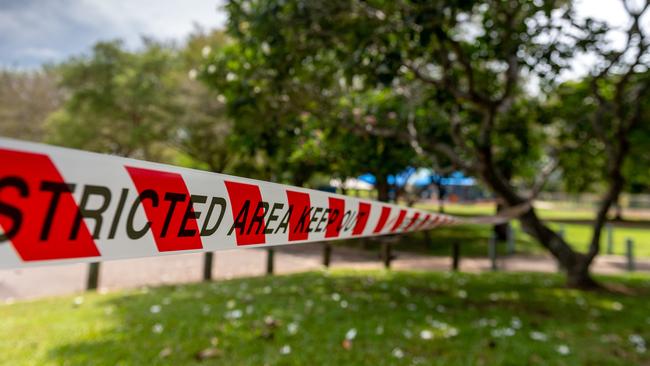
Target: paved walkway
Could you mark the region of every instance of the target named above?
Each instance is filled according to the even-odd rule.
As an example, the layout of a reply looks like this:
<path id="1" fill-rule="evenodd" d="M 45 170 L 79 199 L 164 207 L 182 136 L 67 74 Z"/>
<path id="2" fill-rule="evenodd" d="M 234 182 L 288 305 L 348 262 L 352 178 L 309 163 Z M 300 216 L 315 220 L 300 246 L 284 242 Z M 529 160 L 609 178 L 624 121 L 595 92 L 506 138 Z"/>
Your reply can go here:
<path id="1" fill-rule="evenodd" d="M 195 282 L 200 280 L 202 275 L 202 254 L 186 254 L 160 257 L 104 262 L 101 267 L 100 278 L 100 291 L 108 291 L 125 288 L 134 288 L 139 286 Z M 83 292 L 87 274 L 88 264 L 76 264 L 13 270 L 0 270 L 0 301 L 10 301 Z M 265 249 L 247 249 L 216 252 L 213 273 L 216 279 L 263 275 L 265 271 L 266 253 Z M 322 244 L 305 244 L 297 246 L 276 247 L 275 262 L 276 273 L 291 273 L 323 268 L 321 264 Z M 372 269 L 382 268 L 377 252 L 367 251 L 334 245 L 331 259 L 332 267 L 339 268 Z M 396 251 L 397 259 L 393 261 L 393 268 L 399 270 L 449 270 L 452 260 L 448 257 L 434 257 Z M 501 270 L 551 272 L 558 271 L 555 262 L 549 257 L 517 255 L 500 259 L 498 263 Z M 621 273 L 626 269 L 625 257 L 617 256 L 599 256 L 594 266 L 594 272 L 606 274 Z M 461 270 L 469 272 L 486 271 L 490 269 L 489 259 L 484 258 L 461 258 Z M 650 271 L 650 259 L 636 262 L 637 271 Z"/>

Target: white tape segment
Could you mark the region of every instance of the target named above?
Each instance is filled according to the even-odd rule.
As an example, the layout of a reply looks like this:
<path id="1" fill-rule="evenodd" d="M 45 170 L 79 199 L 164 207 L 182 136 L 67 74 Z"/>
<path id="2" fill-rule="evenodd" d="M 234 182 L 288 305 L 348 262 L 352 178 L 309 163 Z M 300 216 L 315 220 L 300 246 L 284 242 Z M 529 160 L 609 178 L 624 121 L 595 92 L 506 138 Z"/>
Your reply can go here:
<path id="1" fill-rule="evenodd" d="M 261 181 L 39 144 L 0 138 L 0 268 L 13 268 L 58 263 L 90 262 L 114 259 L 280 245 L 404 233 L 457 223 L 462 220 L 450 216 L 379 202 Z"/>

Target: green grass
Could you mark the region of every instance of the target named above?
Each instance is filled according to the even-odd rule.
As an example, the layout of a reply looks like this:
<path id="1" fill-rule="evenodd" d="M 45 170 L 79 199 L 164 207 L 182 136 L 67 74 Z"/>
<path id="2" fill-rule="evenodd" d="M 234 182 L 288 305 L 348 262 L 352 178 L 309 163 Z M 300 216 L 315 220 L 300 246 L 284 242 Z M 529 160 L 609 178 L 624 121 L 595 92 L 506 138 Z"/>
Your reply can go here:
<path id="1" fill-rule="evenodd" d="M 486 257 L 488 252 L 488 242 L 492 232 L 492 227 L 488 225 L 481 225 L 466 224 L 457 226 L 441 227 L 431 230 L 427 239 L 423 233 L 417 233 L 405 235 L 400 239 L 398 249 L 442 256 L 449 256 L 451 252 L 451 247 L 454 242 L 461 243 L 462 256 L 477 257 Z M 634 257 L 645 258 L 650 258 L 650 230 L 629 228 L 615 228 L 613 232 L 613 255 L 626 255 L 626 249 L 625 239 L 630 238 L 634 239 Z M 563 228 L 565 237 L 573 248 L 582 252 L 586 252 L 591 238 L 591 228 L 585 225 L 551 223 L 551 227 L 557 230 Z M 548 253 L 535 240 L 520 230 L 519 225 L 515 221 L 514 225 L 516 236 L 515 247 L 518 254 L 539 254 Z M 604 232 L 601 238 L 601 254 L 606 254 L 607 242 L 607 236 Z M 506 254 L 506 243 L 499 243 L 497 248 L 499 254 Z"/>
<path id="2" fill-rule="evenodd" d="M 204 360 L 203 364 L 248 365 L 342 365 L 409 365 L 413 364 L 432 365 L 574 365 L 578 364 L 625 365 L 650 363 L 650 351 L 644 350 L 640 342 L 650 342 L 650 278 L 642 276 L 610 277 L 600 279 L 626 288 L 626 295 L 605 292 L 587 293 L 562 288 L 562 277 L 546 274 L 467 274 L 388 272 L 352 272 L 337 271 L 330 273 L 308 273 L 286 276 L 234 280 L 208 284 L 183 285 L 107 294 L 88 294 L 78 298 L 65 297 L 0 306 L 0 365 L 107 365 L 200 364 L 195 355 L 207 349 L 216 357 Z M 344 347 L 344 339 L 354 333 L 355 337 Z"/>
<path id="3" fill-rule="evenodd" d="M 594 212 L 595 211 L 583 208 L 558 209 L 536 208 L 537 212 L 542 219 L 547 220 L 588 220 L 594 218 Z M 496 206 L 492 203 L 464 204 L 455 204 L 445 204 L 445 212 L 452 215 L 467 216 L 479 216 L 494 215 L 496 212 Z M 415 206 L 417 207 L 428 210 L 437 211 L 439 206 L 433 204 L 419 204 Z"/>
<path id="4" fill-rule="evenodd" d="M 463 247 L 463 255 L 474 256 L 487 256 L 487 245 L 491 232 L 491 225 L 463 225 L 462 226 L 439 228 L 432 231 L 430 235 L 429 245 L 424 244 L 428 241 L 418 235 L 416 240 L 405 240 L 404 243 L 412 243 L 402 248 L 438 255 L 449 255 L 451 248 L 451 244 L 455 241 L 459 241 Z M 634 241 L 634 254 L 638 257 L 650 257 L 650 229 L 613 226 L 613 254 L 620 255 L 625 255 L 627 250 L 625 241 L 629 238 Z M 591 240 L 592 230 L 591 226 L 582 224 L 551 222 L 550 226 L 556 230 L 563 228 L 565 238 L 577 251 L 586 252 Z M 446 206 L 445 212 L 453 215 L 466 216 L 473 216 L 492 215 L 496 212 L 493 204 L 480 204 L 470 205 L 452 204 Z M 588 211 L 576 211 L 537 209 L 540 216 L 546 220 L 587 219 L 591 218 L 592 213 Z M 545 252 L 533 239 L 518 229 L 518 222 L 514 221 L 513 227 L 517 229 L 516 249 L 519 253 L 530 254 L 540 254 Z M 607 244 L 607 234 L 605 230 L 601 237 L 601 254 L 606 254 Z M 505 245 L 500 245 L 499 251 L 505 254 Z M 418 207 L 433 210 L 434 206 L 418 206 Z"/>
<path id="5" fill-rule="evenodd" d="M 630 237 L 634 242 L 634 255 L 640 257 L 650 257 L 650 229 L 645 229 L 633 228 L 615 227 L 613 230 L 613 254 L 625 255 L 627 249 L 625 241 Z M 568 224 L 559 224 L 555 223 L 550 226 L 556 230 L 563 227 L 565 237 L 573 247 L 582 252 L 586 252 L 591 240 L 592 232 L 592 228 L 586 225 Z M 606 254 L 607 242 L 607 234 L 604 230 L 601 239 L 601 254 Z"/>

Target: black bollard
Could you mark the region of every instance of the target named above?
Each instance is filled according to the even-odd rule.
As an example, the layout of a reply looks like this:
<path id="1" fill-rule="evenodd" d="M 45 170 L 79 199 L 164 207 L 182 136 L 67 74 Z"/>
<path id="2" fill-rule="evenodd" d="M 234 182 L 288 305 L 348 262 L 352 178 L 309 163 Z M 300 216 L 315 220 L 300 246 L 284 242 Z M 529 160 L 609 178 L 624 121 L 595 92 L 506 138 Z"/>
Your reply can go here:
<path id="1" fill-rule="evenodd" d="M 212 279 L 212 273 L 213 261 L 214 253 L 210 252 L 206 252 L 205 254 L 204 252 L 203 271 L 203 280 L 206 281 L 211 281 Z"/>
<path id="2" fill-rule="evenodd" d="M 387 242 L 383 242 L 382 245 L 381 250 L 382 254 L 382 258 L 384 265 L 385 269 L 390 269 L 392 257 L 391 251 L 391 247 L 390 243 Z"/>
<path id="3" fill-rule="evenodd" d="M 267 249 L 267 254 L 266 273 L 268 275 L 272 275 L 274 272 L 274 249 Z"/>
<path id="4" fill-rule="evenodd" d="M 88 269 L 88 273 L 86 289 L 90 291 L 91 290 L 96 290 L 98 287 L 99 278 L 100 264 L 99 262 L 92 262 L 91 264 L 90 262 Z"/>
<path id="5" fill-rule="evenodd" d="M 459 270 L 460 258 L 460 245 L 457 241 L 452 244 L 452 269 L 453 271 L 457 271 Z"/>
<path id="6" fill-rule="evenodd" d="M 323 244 L 323 266 L 328 267 L 330 266 L 331 257 L 331 253 L 332 249 L 330 243 L 327 243 L 327 242 Z"/>
<path id="7" fill-rule="evenodd" d="M 633 253 L 634 242 L 631 238 L 627 238 L 626 243 L 627 254 L 626 252 L 627 260 L 627 270 L 631 272 L 635 270 L 634 254 Z"/>

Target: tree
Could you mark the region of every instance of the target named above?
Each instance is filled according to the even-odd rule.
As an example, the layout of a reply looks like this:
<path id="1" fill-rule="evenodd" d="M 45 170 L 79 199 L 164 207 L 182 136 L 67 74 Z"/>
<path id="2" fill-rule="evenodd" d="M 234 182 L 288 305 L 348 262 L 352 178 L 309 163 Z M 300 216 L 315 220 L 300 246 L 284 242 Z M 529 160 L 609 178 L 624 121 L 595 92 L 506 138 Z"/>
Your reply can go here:
<path id="1" fill-rule="evenodd" d="M 62 102 L 63 96 L 56 84 L 56 74 L 49 66 L 39 70 L 31 71 L 23 71 L 1 70 L 0 75 L 0 122 L 0 135 L 19 139 L 35 141 L 42 141 L 45 136 L 45 121 L 48 115 L 58 108 Z"/>
<path id="2" fill-rule="evenodd" d="M 323 132 L 322 138 L 323 144 L 322 148 L 326 150 L 330 163 L 328 167 L 329 172 L 342 177 L 355 177 L 367 173 L 375 175 L 379 201 L 389 201 L 389 194 L 390 186 L 387 177 L 397 175 L 410 166 L 416 165 L 417 161 L 415 153 L 408 142 L 402 141 L 393 136 L 384 136 L 368 134 L 364 125 L 369 124 L 378 128 L 395 128 L 411 117 L 412 112 L 408 107 L 408 102 L 403 96 L 397 95 L 389 88 L 383 88 L 358 93 L 350 92 L 341 96 L 338 103 L 331 112 L 331 117 L 321 122 L 319 127 Z"/>
<path id="3" fill-rule="evenodd" d="M 172 146 L 179 150 L 181 164 L 220 173 L 225 173 L 235 169 L 239 157 L 232 145 L 231 138 L 233 127 L 233 120 L 227 117 L 226 106 L 222 96 L 197 79 L 199 68 L 212 49 L 217 49 L 226 43 L 223 33 L 218 31 L 205 32 L 200 29 L 191 34 L 186 44 L 180 49 L 178 65 L 173 72 L 178 90 L 173 100 L 178 109 L 177 116 L 172 127 L 173 131 L 170 135 L 170 141 Z"/>
<path id="4" fill-rule="evenodd" d="M 172 72 L 174 65 L 172 50 L 160 44 L 145 40 L 144 50 L 140 52 L 125 51 L 120 41 L 96 43 L 90 56 L 74 58 L 56 67 L 61 76 L 60 86 L 68 95 L 62 107 L 49 118 L 49 140 L 54 143 L 89 150 L 152 160 L 163 160 L 168 152 L 165 145 L 178 110 L 173 101 L 177 91 Z"/>
<path id="5" fill-rule="evenodd" d="M 621 193 L 632 178 L 637 180 L 644 175 L 634 172 L 648 166 L 647 161 L 643 161 L 645 144 L 650 138 L 650 125 L 647 120 L 650 115 L 650 51 L 650 39 L 639 23 L 650 4 L 646 1 L 640 9 L 634 9 L 631 2 L 621 1 L 632 20 L 625 33 L 626 42 L 622 49 L 611 49 L 605 37 L 608 32 L 598 32 L 599 41 L 587 48 L 599 57 L 597 66 L 581 83 L 567 83 L 559 87 L 554 102 L 559 108 L 556 118 L 559 142 L 569 148 L 564 151 L 562 160 L 567 177 L 574 177 L 586 187 L 595 182 L 602 183 L 604 192 L 599 203 L 593 228 L 594 230 L 585 262 L 591 263 L 600 250 L 600 236 L 610 210 L 618 201 Z M 582 27 L 608 29 L 604 23 Z M 642 160 L 637 162 L 629 159 L 635 151 Z M 578 169 L 577 164 L 584 165 Z"/>
<path id="6" fill-rule="evenodd" d="M 591 50 L 609 61 L 614 55 L 603 50 L 606 27 L 591 20 L 577 23 L 569 1 L 470 1 L 464 0 L 440 2 L 328 1 L 279 0 L 260 3 L 233 1 L 226 6 L 230 14 L 229 29 L 235 38 L 255 42 L 260 49 L 265 44 L 276 52 L 268 55 L 268 64 L 279 66 L 273 80 L 276 84 L 301 78 L 306 84 L 318 80 L 320 89 L 327 90 L 337 85 L 342 77 L 349 81 L 357 80 L 360 89 L 373 89 L 380 85 L 388 85 L 397 90 L 422 90 L 437 119 L 410 120 L 398 131 L 380 131 L 369 124 L 368 131 L 375 134 L 391 133 L 413 144 L 418 152 L 433 158 L 444 156 L 458 167 L 480 178 L 507 207 L 529 207 L 519 218 L 523 228 L 553 255 L 566 270 L 568 285 L 578 287 L 593 287 L 597 285 L 589 272 L 600 238 L 600 218 L 595 224 L 592 248 L 588 254 L 577 253 L 558 235 L 540 220 L 530 203 L 556 164 L 557 151 L 532 149 L 523 166 L 535 167 L 540 173 L 535 180 L 509 176 L 509 159 L 513 158 L 503 138 L 517 141 L 522 131 L 546 142 L 550 137 L 538 121 L 525 118 L 515 123 L 510 119 L 518 108 L 529 109 L 539 103 L 523 88 L 529 79 L 539 80 L 541 98 L 554 84 L 555 77 L 563 71 L 579 50 Z M 631 64 L 629 79 L 647 59 L 644 42 L 637 43 L 642 33 L 636 21 L 628 33 L 633 35 L 630 49 L 638 48 L 640 55 Z M 620 192 L 621 180 L 617 168 L 607 174 L 607 191 L 598 216 Z M 614 161 L 623 162 L 630 152 L 624 143 L 615 148 Z M 598 74 L 613 75 L 619 73 L 619 67 L 606 67 Z M 629 138 L 630 128 L 617 129 L 619 136 Z M 637 21 L 641 15 L 627 8 Z M 327 67 L 319 69 L 316 61 L 323 62 Z"/>

